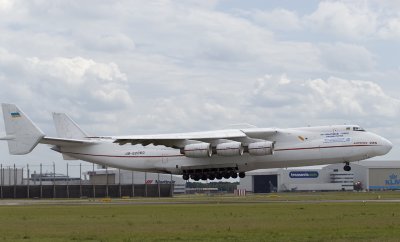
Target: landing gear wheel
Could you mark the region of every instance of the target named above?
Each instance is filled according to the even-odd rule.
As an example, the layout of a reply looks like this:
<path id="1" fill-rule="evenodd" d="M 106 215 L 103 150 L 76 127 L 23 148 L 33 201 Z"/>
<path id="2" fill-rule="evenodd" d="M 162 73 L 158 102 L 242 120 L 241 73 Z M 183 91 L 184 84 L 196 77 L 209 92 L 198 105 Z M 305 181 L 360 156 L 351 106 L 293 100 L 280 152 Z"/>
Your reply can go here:
<path id="1" fill-rule="evenodd" d="M 239 176 L 240 178 L 244 178 L 245 176 L 245 172 L 239 172 Z"/>
<path id="2" fill-rule="evenodd" d="M 351 164 L 349 162 L 345 162 L 345 166 L 343 167 L 344 171 L 351 171 L 351 168 L 349 164 Z"/>
<path id="3" fill-rule="evenodd" d="M 209 181 L 210 180 L 214 180 L 215 178 L 215 174 L 214 173 L 210 173 L 208 176 Z"/>
<path id="4" fill-rule="evenodd" d="M 351 171 L 351 166 L 347 165 L 346 165 L 343 167 L 344 171 Z"/>
<path id="5" fill-rule="evenodd" d="M 232 175 L 231 173 L 231 177 L 235 179 L 236 177 L 237 179 L 238 175 L 237 173 L 233 173 Z"/>
<path id="6" fill-rule="evenodd" d="M 195 181 L 199 181 L 200 179 L 200 175 L 198 174 L 193 174 L 189 177 Z"/>
<path id="7" fill-rule="evenodd" d="M 225 179 L 229 179 L 230 178 L 230 174 L 228 172 L 224 172 L 223 175 L 223 176 Z"/>
<path id="8" fill-rule="evenodd" d="M 189 175 L 187 174 L 183 174 L 183 180 L 189 180 Z"/>

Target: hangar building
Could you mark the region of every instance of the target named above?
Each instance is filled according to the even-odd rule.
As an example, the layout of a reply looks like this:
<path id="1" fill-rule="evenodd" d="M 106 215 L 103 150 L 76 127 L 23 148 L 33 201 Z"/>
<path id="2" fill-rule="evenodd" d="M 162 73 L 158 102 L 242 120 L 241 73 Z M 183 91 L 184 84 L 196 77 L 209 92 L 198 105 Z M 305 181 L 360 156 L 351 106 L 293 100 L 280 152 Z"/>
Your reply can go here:
<path id="1" fill-rule="evenodd" d="M 352 170 L 348 172 L 343 170 L 343 164 L 335 164 L 323 166 L 270 169 L 257 170 L 246 173 L 246 177 L 241 179 L 237 189 L 244 189 L 249 192 L 262 193 L 292 191 L 351 191 L 355 189 L 362 190 L 400 190 L 400 161 L 362 161 L 360 162 L 351 163 Z"/>

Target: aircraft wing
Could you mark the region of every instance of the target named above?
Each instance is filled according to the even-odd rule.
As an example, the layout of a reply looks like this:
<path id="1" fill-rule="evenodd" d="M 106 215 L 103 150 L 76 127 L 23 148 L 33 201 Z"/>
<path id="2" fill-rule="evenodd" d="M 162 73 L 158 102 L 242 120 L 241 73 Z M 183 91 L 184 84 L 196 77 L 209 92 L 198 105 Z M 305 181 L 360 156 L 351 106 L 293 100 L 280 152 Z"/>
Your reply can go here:
<path id="1" fill-rule="evenodd" d="M 177 148 L 181 148 L 188 144 L 200 142 L 214 143 L 230 141 L 237 141 L 246 143 L 251 142 L 255 139 L 266 139 L 279 131 L 272 129 L 263 129 L 255 128 L 257 129 L 231 130 L 221 130 L 201 132 L 185 133 L 168 134 L 152 135 L 141 135 L 123 136 L 113 137 L 115 143 L 117 143 L 121 145 L 128 144 L 128 143 L 133 145 L 140 144 L 145 146 L 150 144 L 159 145 L 163 145 L 169 147 Z"/>

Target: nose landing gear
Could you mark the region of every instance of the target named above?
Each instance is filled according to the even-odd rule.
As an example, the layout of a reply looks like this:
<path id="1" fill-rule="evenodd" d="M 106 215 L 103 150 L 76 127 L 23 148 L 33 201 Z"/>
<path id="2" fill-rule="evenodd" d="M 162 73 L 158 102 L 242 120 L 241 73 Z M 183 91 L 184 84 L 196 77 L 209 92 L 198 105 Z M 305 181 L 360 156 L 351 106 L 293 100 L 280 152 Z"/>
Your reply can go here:
<path id="1" fill-rule="evenodd" d="M 345 166 L 343 167 L 344 171 L 351 171 L 351 165 L 350 167 L 349 162 L 345 162 Z"/>

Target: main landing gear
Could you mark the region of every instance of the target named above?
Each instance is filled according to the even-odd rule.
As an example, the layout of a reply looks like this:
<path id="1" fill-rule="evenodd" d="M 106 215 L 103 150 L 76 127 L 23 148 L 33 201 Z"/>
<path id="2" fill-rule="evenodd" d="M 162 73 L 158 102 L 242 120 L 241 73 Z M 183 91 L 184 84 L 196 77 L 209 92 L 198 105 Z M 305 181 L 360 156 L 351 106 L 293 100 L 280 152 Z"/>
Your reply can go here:
<path id="1" fill-rule="evenodd" d="M 189 170 L 185 170 L 182 177 L 185 180 L 189 180 L 189 178 L 195 180 L 195 181 L 204 180 L 215 180 L 215 179 L 219 180 L 223 178 L 227 179 L 231 178 L 235 178 L 234 179 L 238 177 L 243 178 L 245 177 L 245 172 L 239 172 L 238 173 L 237 168 L 221 168 L 217 169 L 203 169 Z"/>
<path id="2" fill-rule="evenodd" d="M 343 167 L 344 171 L 351 171 L 351 165 L 350 167 L 349 162 L 345 162 L 345 166 Z"/>

